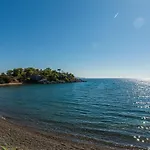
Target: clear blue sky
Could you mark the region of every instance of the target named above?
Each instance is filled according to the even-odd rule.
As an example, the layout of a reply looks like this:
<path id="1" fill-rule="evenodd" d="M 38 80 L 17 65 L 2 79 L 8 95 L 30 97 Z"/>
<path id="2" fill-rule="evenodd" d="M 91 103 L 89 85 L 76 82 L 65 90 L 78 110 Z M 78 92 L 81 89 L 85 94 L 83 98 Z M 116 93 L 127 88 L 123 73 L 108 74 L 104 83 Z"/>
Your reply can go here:
<path id="1" fill-rule="evenodd" d="M 61 68 L 65 71 L 73 72 L 76 76 L 83 77 L 141 77 L 146 78 L 150 77 L 150 0 L 13 0 L 1 0 L 0 3 L 0 72 L 17 67 L 28 67 L 30 66 L 40 68 L 50 67 L 53 69 Z"/>

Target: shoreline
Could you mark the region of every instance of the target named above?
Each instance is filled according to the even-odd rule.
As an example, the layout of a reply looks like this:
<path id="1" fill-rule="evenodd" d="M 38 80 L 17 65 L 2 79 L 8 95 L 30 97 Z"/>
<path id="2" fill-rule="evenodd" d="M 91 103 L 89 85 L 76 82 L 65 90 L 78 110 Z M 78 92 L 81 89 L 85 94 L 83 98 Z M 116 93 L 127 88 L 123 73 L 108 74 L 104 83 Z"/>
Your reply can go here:
<path id="1" fill-rule="evenodd" d="M 136 150 L 139 148 L 131 147 L 112 147 L 105 145 L 99 143 L 98 145 L 91 140 L 87 140 L 86 143 L 79 142 L 75 141 L 71 141 L 71 135 L 69 139 L 69 135 L 62 135 L 58 133 L 45 133 L 41 131 L 41 132 L 33 128 L 28 127 L 16 124 L 11 122 L 5 118 L 1 116 L 0 121 L 0 146 L 4 146 L 11 149 L 12 148 L 17 148 L 17 150 L 58 150 L 62 149 L 67 150 L 73 149 L 74 150 L 99 150 L 126 150 Z M 68 136 L 68 138 L 65 137 Z"/>
<path id="2" fill-rule="evenodd" d="M 20 82 L 18 83 L 10 83 L 0 84 L 0 88 L 2 86 L 13 86 L 22 85 L 24 84 Z"/>
<path id="3" fill-rule="evenodd" d="M 15 83 L 10 83 L 0 84 L 0 87 L 7 86 L 11 86 L 24 85 L 44 85 L 57 84 L 63 84 L 74 83 L 87 82 L 85 81 L 75 81 L 73 82 L 53 82 L 45 84 L 43 83 L 25 83 L 21 82 Z"/>
<path id="4" fill-rule="evenodd" d="M 17 148 L 17 150 L 58 150 L 63 149 L 65 150 L 76 149 L 80 150 L 78 149 L 85 150 L 83 149 L 90 150 L 112 150 L 105 147 L 99 147 L 93 144 L 85 144 L 71 141 L 64 138 L 58 134 L 49 134 L 42 132 L 40 132 L 31 128 L 15 124 L 7 120 L 3 117 L 1 117 L 0 120 L 0 146 L 4 146 L 7 148 Z"/>

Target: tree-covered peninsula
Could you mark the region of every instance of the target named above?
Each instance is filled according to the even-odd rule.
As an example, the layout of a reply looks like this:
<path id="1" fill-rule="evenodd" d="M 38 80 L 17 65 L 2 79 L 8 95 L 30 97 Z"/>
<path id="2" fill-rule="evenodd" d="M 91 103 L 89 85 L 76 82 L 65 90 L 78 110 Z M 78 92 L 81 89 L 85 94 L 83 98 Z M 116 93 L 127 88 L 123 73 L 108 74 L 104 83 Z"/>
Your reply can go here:
<path id="1" fill-rule="evenodd" d="M 28 68 L 16 68 L 12 70 L 9 70 L 5 73 L 1 73 L 0 76 L 0 84 L 19 83 L 29 83 L 42 84 L 59 83 L 65 83 L 78 82 L 82 82 L 82 80 L 75 77 L 72 73 L 64 72 L 61 69 L 53 70 L 49 68 L 43 69 L 39 69 L 30 67 Z"/>

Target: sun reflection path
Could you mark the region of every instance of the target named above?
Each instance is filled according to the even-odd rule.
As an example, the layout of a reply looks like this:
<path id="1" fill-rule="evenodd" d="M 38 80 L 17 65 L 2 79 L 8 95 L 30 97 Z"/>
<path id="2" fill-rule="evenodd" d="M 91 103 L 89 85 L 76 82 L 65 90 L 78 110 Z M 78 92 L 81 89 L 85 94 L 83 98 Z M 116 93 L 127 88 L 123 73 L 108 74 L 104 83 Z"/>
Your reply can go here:
<path id="1" fill-rule="evenodd" d="M 137 126 L 138 130 L 143 130 L 143 133 L 145 129 L 149 134 L 150 130 L 150 116 L 142 116 L 141 119 L 141 123 L 138 127 Z M 145 102 L 139 101 L 141 102 L 136 102 L 134 103 L 137 108 L 140 109 L 144 110 L 144 111 L 148 109 L 149 111 L 150 106 L 150 102 Z M 133 138 L 138 142 L 150 144 L 150 138 L 148 137 L 144 137 L 140 135 L 134 135 Z M 147 149 L 150 150 L 150 146 L 148 146 Z"/>

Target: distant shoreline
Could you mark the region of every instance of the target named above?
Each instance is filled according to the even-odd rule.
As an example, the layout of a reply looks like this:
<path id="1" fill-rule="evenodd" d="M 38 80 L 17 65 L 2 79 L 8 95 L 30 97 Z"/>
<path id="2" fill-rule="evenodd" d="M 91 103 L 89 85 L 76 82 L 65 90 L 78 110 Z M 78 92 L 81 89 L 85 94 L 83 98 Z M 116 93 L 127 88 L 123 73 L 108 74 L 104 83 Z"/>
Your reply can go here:
<path id="1" fill-rule="evenodd" d="M 16 83 L 10 83 L 0 84 L 0 87 L 7 86 L 11 86 L 24 85 L 35 85 L 36 84 L 40 85 L 41 84 L 42 85 L 44 83 L 27 83 L 20 82 Z M 51 84 L 61 84 L 74 83 L 86 82 L 88 81 L 79 80 L 81 81 L 67 82 L 56 82 L 46 83 L 46 85 Z"/>
<path id="2" fill-rule="evenodd" d="M 22 85 L 24 84 L 20 82 L 18 83 L 10 83 L 0 84 L 0 86 L 13 86 Z"/>

